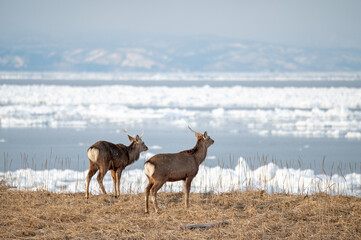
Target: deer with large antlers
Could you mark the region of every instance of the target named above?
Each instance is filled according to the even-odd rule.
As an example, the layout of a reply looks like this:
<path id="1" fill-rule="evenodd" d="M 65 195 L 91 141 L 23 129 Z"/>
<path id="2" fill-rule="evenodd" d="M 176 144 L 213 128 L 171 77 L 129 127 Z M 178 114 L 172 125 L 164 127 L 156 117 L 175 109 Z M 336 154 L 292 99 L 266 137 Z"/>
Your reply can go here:
<path id="1" fill-rule="evenodd" d="M 189 197 L 191 182 L 198 172 L 199 166 L 205 159 L 207 154 L 207 150 L 214 142 L 206 132 L 202 134 L 193 130 L 188 126 L 191 131 L 194 132 L 197 139 L 197 143 L 193 149 L 183 151 L 178 153 L 158 154 L 154 156 L 144 163 L 145 173 L 149 182 L 145 190 L 145 213 L 148 213 L 148 200 L 150 194 L 156 212 L 160 211 L 159 210 L 156 198 L 157 191 L 162 187 L 165 182 L 183 181 L 185 198 L 185 207 L 189 207 Z"/>
<path id="2" fill-rule="evenodd" d="M 112 176 L 114 188 L 114 196 L 116 197 L 120 195 L 120 180 L 122 172 L 125 168 L 127 166 L 138 160 L 141 152 L 149 150 L 148 148 L 142 140 L 143 133 L 141 136 L 137 135 L 135 137 L 127 133 L 127 131 L 122 128 L 122 129 L 127 135 L 131 143 L 128 147 L 122 144 L 114 144 L 109 142 L 103 141 L 99 141 L 93 144 L 88 150 L 89 165 L 89 169 L 86 180 L 86 198 L 90 197 L 89 196 L 89 184 L 92 177 L 99 169 L 99 172 L 97 178 L 98 183 L 103 194 L 106 194 L 103 184 L 103 179 L 108 170 L 110 170 Z"/>

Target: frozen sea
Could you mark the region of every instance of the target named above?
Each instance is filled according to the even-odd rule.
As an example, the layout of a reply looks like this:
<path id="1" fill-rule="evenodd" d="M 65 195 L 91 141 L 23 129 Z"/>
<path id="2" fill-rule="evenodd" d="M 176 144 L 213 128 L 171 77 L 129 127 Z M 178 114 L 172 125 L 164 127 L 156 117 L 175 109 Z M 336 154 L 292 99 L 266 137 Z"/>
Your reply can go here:
<path id="1" fill-rule="evenodd" d="M 272 73 L 250 73 L 244 74 L 230 73 L 152 74 L 131 73 L 125 74 L 75 73 L 28 73 L 0 72 L 0 176 L 11 176 L 14 185 L 21 186 L 24 178 L 32 176 L 33 180 L 27 182 L 23 188 L 32 188 L 43 186 L 44 181 L 35 176 L 47 173 L 50 190 L 62 189 L 81 192 L 86 172 L 88 167 L 87 148 L 93 143 L 99 140 L 128 144 L 127 136 L 120 130 L 120 125 L 132 134 L 140 134 L 144 131 L 143 139 L 150 149 L 134 164 L 127 168 L 127 174 L 137 176 L 131 183 L 141 188 L 146 180 L 142 170 L 144 161 L 156 153 L 175 152 L 192 148 L 197 140 L 187 128 L 187 122 L 197 131 L 207 131 L 216 143 L 209 148 L 208 155 L 201 172 L 206 173 L 214 171 L 226 179 L 234 175 L 240 180 L 240 168 L 243 176 L 252 173 L 256 175 L 263 171 L 267 179 L 266 188 L 278 189 L 272 181 L 281 182 L 285 170 L 296 172 L 286 174 L 289 179 L 299 176 L 313 181 L 312 186 L 320 179 L 338 178 L 334 182 L 346 184 L 346 188 L 358 189 L 354 195 L 360 194 L 361 174 L 361 73 L 294 73 L 290 74 Z M 300 188 L 293 184 L 300 184 L 300 179 L 279 189 Z M 216 186 L 203 179 L 200 184 L 204 187 Z M 50 180 L 49 171 L 51 176 L 58 176 L 60 180 Z M 107 176 L 107 187 L 111 186 L 110 176 Z M 227 184 L 220 189 L 228 189 L 231 185 Z M 72 179 L 69 175 L 77 176 L 76 181 Z"/>

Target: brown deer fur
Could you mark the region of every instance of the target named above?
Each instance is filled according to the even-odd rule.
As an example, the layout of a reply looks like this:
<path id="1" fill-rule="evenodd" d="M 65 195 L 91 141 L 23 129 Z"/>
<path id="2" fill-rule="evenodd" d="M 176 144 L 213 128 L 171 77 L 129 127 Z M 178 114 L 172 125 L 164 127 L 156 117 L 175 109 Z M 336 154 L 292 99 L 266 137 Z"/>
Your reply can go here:
<path id="1" fill-rule="evenodd" d="M 125 167 L 129 165 L 138 160 L 141 152 L 149 150 L 148 148 L 139 136 L 134 137 L 128 134 L 127 134 L 131 143 L 128 147 L 122 144 L 114 144 L 109 142 L 103 141 L 99 141 L 93 144 L 88 150 L 89 165 L 89 169 L 86 180 L 86 198 L 90 197 L 89 196 L 89 184 L 92 177 L 99 169 L 99 172 L 97 178 L 98 183 L 103 194 L 107 194 L 102 183 L 104 177 L 108 170 L 110 170 L 112 176 L 114 188 L 114 196 L 116 197 L 120 195 L 120 182 L 121 174 Z"/>
<path id="2" fill-rule="evenodd" d="M 150 193 L 151 197 L 156 212 L 160 211 L 159 210 L 156 199 L 157 192 L 163 185 L 166 181 L 183 181 L 185 197 L 185 206 L 189 207 L 189 194 L 192 180 L 198 173 L 199 166 L 206 158 L 208 147 L 214 143 L 214 140 L 209 137 L 206 131 L 203 135 L 196 131 L 197 143 L 193 149 L 188 150 L 177 153 L 163 154 L 157 154 L 145 162 L 145 173 L 148 178 L 149 182 L 145 190 L 145 212 L 148 213 L 148 201 Z M 189 127 L 193 132 L 193 130 Z"/>

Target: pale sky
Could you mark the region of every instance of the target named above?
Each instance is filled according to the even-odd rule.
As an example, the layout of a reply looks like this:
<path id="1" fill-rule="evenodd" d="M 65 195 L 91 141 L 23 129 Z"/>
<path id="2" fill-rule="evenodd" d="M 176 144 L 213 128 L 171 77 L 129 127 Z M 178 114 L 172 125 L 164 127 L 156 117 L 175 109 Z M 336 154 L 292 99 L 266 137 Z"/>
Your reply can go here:
<path id="1" fill-rule="evenodd" d="M 361 48 L 361 1 L 357 0 L 259 0 L 246 1 L 240 0 L 185 0 L 181 1 L 161 0 L 99 1 L 80 0 L 62 1 L 40 0 L 0 0 L 0 39 L 12 39 L 22 37 L 47 37 L 72 40 L 78 38 L 103 38 L 108 40 L 114 36 L 123 36 L 130 33 L 141 34 L 186 36 L 193 35 L 211 35 L 235 38 L 241 40 L 250 40 L 298 46 L 314 47 L 341 48 Z"/>

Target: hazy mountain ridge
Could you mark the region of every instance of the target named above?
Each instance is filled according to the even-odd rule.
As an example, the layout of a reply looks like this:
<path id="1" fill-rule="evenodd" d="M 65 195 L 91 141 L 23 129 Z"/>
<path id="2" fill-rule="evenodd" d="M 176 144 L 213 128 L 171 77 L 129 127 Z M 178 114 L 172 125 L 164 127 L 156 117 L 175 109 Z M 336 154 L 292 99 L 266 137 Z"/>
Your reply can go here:
<path id="1" fill-rule="evenodd" d="M 315 71 L 361 71 L 361 49 L 328 49 L 302 48 L 280 45 L 228 39 L 200 37 L 164 40 L 149 39 L 134 41 L 129 41 L 110 44 L 53 44 L 42 41 L 25 41 L 8 45 L 0 44 L 0 71 L 55 71 L 130 72 L 138 71 L 143 72 L 256 72 L 282 72 Z"/>

